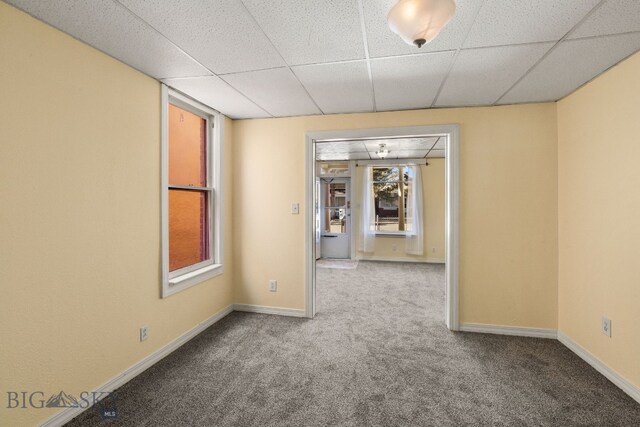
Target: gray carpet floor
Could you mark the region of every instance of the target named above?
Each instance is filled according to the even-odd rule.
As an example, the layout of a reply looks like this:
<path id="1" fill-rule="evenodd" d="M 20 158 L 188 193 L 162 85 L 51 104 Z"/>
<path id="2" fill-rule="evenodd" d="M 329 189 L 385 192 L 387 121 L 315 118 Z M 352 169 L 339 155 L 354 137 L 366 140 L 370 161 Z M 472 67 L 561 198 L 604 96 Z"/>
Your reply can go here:
<path id="1" fill-rule="evenodd" d="M 187 426 L 453 426 L 476 425 L 513 426 L 640 426 L 640 405 L 555 340 L 451 332 L 444 326 L 444 267 L 439 265 L 360 262 L 357 270 L 318 269 L 318 314 L 314 320 L 234 312 L 115 392 L 119 417 L 114 421 L 104 422 L 91 408 L 68 425 Z"/>

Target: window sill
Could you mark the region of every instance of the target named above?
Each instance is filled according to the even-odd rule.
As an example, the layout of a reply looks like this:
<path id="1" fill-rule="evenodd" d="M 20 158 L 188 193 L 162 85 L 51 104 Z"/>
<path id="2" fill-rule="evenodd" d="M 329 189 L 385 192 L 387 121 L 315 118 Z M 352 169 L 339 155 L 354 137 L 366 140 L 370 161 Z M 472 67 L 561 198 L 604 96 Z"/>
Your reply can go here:
<path id="1" fill-rule="evenodd" d="M 403 232 L 382 232 L 378 231 L 375 233 L 376 237 L 394 237 L 403 238 L 407 236 L 407 233 Z"/>
<path id="2" fill-rule="evenodd" d="M 181 291 L 189 288 L 207 280 L 222 274 L 223 272 L 223 264 L 213 264 L 168 280 L 168 284 L 163 288 L 163 298 L 167 297 Z"/>

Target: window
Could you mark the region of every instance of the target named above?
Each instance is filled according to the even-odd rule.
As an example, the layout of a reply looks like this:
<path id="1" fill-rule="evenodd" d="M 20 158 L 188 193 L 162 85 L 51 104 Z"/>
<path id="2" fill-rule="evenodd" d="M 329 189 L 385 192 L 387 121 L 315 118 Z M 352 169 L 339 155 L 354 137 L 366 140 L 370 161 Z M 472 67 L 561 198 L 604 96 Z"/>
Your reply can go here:
<path id="1" fill-rule="evenodd" d="M 341 176 L 339 175 L 349 176 L 349 162 L 321 162 L 319 170 L 321 176 Z"/>
<path id="2" fill-rule="evenodd" d="M 163 275 L 162 297 L 168 296 L 222 273 L 220 216 L 221 184 L 221 148 L 222 122 L 220 114 L 163 86 L 162 185 L 162 241 Z"/>
<path id="3" fill-rule="evenodd" d="M 373 188 L 375 214 L 370 229 L 377 233 L 404 234 L 411 229 L 408 212 L 408 198 L 410 179 L 410 168 L 401 166 L 393 166 L 389 167 L 374 167 L 372 184 Z"/>

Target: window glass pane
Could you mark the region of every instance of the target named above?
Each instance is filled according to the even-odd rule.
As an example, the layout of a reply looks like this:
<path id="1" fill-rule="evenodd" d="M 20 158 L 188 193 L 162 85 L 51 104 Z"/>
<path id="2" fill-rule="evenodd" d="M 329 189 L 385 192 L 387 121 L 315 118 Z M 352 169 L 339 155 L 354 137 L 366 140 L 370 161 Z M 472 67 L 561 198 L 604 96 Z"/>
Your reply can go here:
<path id="1" fill-rule="evenodd" d="M 169 272 L 204 261 L 209 259 L 209 231 L 208 222 L 209 216 L 207 199 L 209 193 L 205 191 L 193 191 L 169 189 Z"/>
<path id="2" fill-rule="evenodd" d="M 324 224 L 323 231 L 326 233 L 348 233 L 347 227 L 346 208 L 325 208 L 324 213 Z"/>
<path id="3" fill-rule="evenodd" d="M 373 182 L 380 181 L 400 181 L 400 172 L 401 168 L 395 167 L 385 167 L 383 168 L 379 167 L 377 168 L 373 168 Z"/>
<path id="4" fill-rule="evenodd" d="M 206 120 L 192 113 L 170 104 L 169 109 L 169 140 L 168 144 L 169 156 L 168 160 L 169 166 L 169 185 L 194 186 L 207 186 L 206 171 Z"/>
<path id="5" fill-rule="evenodd" d="M 342 207 L 346 206 L 346 183 L 324 183 L 325 205 L 327 207 Z"/>
<path id="6" fill-rule="evenodd" d="M 336 162 L 330 162 L 326 163 L 320 163 L 320 175 L 349 175 L 349 167 L 348 163 L 344 162 L 334 163 Z"/>
<path id="7" fill-rule="evenodd" d="M 373 187 L 375 210 L 375 214 L 374 223 L 370 226 L 372 230 L 387 232 L 402 232 L 410 230 L 410 226 L 407 222 L 408 180 L 408 168 L 404 167 L 373 168 Z"/>

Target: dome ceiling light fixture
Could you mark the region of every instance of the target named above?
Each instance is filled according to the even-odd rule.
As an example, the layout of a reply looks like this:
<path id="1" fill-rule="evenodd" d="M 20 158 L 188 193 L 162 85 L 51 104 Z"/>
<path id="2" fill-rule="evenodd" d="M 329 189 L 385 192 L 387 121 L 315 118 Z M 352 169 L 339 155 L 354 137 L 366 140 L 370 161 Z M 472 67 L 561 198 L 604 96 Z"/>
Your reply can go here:
<path id="1" fill-rule="evenodd" d="M 420 48 L 434 39 L 454 15 L 456 8 L 455 0 L 399 0 L 397 4 L 389 11 L 387 18 L 390 29 L 397 34 L 409 45 L 415 45 Z"/>
<path id="2" fill-rule="evenodd" d="M 389 150 L 387 149 L 386 148 L 386 144 L 382 143 L 381 143 L 378 151 L 376 151 L 376 155 L 377 154 L 379 158 L 383 159 L 389 154 Z"/>

